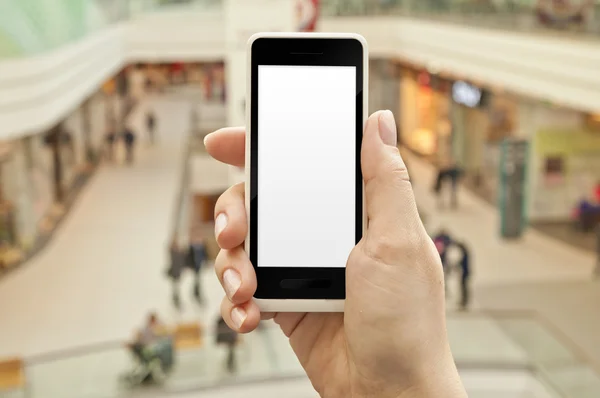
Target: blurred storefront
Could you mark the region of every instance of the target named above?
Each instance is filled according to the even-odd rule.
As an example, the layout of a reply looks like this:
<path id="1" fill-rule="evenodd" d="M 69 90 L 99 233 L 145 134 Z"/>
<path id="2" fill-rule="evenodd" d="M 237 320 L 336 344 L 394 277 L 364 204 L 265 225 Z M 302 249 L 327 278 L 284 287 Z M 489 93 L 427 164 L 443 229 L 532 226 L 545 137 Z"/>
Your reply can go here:
<path id="1" fill-rule="evenodd" d="M 138 91 L 149 90 L 156 90 L 161 91 L 172 85 L 185 85 L 189 88 L 199 88 L 202 93 L 202 100 L 208 102 L 214 102 L 225 103 L 226 97 L 225 66 L 223 61 L 217 61 L 215 62 L 204 62 L 161 64 L 151 64 L 139 65 L 135 75 L 138 82 Z"/>
<path id="2" fill-rule="evenodd" d="M 500 182 L 503 142 L 519 140 L 531 143 L 528 158 L 526 206 L 527 220 L 568 220 L 576 203 L 591 193 L 600 176 L 600 167 L 596 167 L 596 158 L 600 159 L 600 147 L 596 147 L 594 135 L 589 132 L 599 130 L 599 123 L 594 116 L 537 100 L 501 92 L 496 92 L 469 82 L 455 81 L 451 88 L 452 152 L 454 159 L 464 171 L 464 181 L 471 190 L 490 203 L 497 204 L 501 191 Z"/>
<path id="3" fill-rule="evenodd" d="M 594 0 L 537 0 L 535 3 L 535 14 L 538 21 L 541 25 L 550 28 L 563 30 L 567 29 L 594 30 Z"/>
<path id="4" fill-rule="evenodd" d="M 104 102 L 93 98 L 92 100 L 76 110 L 69 116 L 44 134 L 44 150 L 50 159 L 50 167 L 52 178 L 52 202 L 58 205 L 54 210 L 57 217 L 64 211 L 63 207 L 69 202 L 73 193 L 81 188 L 99 158 L 99 154 L 102 149 L 103 141 L 103 130 L 107 122 Z"/>
<path id="5" fill-rule="evenodd" d="M 26 251 L 33 247 L 38 231 L 39 222 L 51 206 L 52 198 L 52 192 L 47 154 L 44 150 L 44 141 L 37 136 L 30 136 L 20 139 L 0 144 L 0 171 L 1 175 L 0 192 L 0 268 L 6 268 L 20 261 Z"/>
<path id="6" fill-rule="evenodd" d="M 0 271 L 21 261 L 25 254 L 36 246 L 36 239 L 52 230 L 65 211 L 64 206 L 68 201 L 72 193 L 82 187 L 97 161 L 103 144 L 103 132 L 106 126 L 106 113 L 103 96 L 99 94 L 93 96 L 64 121 L 42 134 L 38 134 L 0 143 Z"/>
<path id="7" fill-rule="evenodd" d="M 495 203 L 498 196 L 498 182 L 502 143 L 505 139 L 516 136 L 518 125 L 518 99 L 508 94 L 496 94 L 486 89 L 465 81 L 454 81 L 451 90 L 452 152 L 454 161 L 459 165 L 464 172 L 465 182 L 477 193 L 487 201 Z"/>
<path id="8" fill-rule="evenodd" d="M 369 114 L 379 110 L 388 109 L 392 111 L 397 119 L 400 120 L 399 112 L 400 110 L 400 83 L 401 67 L 394 61 L 387 59 L 378 59 L 377 58 L 369 60 Z"/>
<path id="9" fill-rule="evenodd" d="M 19 176 L 15 167 L 17 162 L 16 155 L 15 146 L 13 142 L 4 142 L 0 144 L 0 242 L 0 247 L 14 247 L 19 245 L 19 237 L 16 216 L 18 212 L 16 202 L 19 198 L 18 189 L 18 182 Z"/>
<path id="10" fill-rule="evenodd" d="M 597 191 L 600 180 L 600 130 L 594 121 L 596 116 L 548 104 L 539 103 L 526 106 L 523 110 L 523 122 L 528 125 L 532 134 L 531 168 L 529 175 L 529 219 L 534 222 L 567 222 L 571 220 L 573 212 L 580 202 L 586 201 L 595 207 L 599 205 Z"/>
<path id="11" fill-rule="evenodd" d="M 204 99 L 207 101 L 211 101 L 225 103 L 226 99 L 225 68 L 224 63 L 220 62 L 218 63 L 205 64 L 199 66 L 202 75 L 201 84 L 204 95 Z"/>
<path id="12" fill-rule="evenodd" d="M 449 118 L 449 101 L 450 83 L 446 80 L 425 71 L 416 71 L 412 69 L 402 68 L 399 87 L 400 94 L 399 98 L 400 130 L 401 143 L 418 154 L 426 157 L 437 164 L 443 164 L 449 162 L 451 155 L 450 139 L 451 129 Z"/>
<path id="13" fill-rule="evenodd" d="M 27 162 L 27 168 L 31 181 L 31 189 L 33 208 L 33 217 L 36 229 L 45 229 L 44 222 L 44 217 L 50 212 L 53 202 L 54 185 L 53 172 L 53 158 L 51 149 L 46 145 L 44 136 L 34 136 L 25 138 L 24 143 Z"/>
<path id="14" fill-rule="evenodd" d="M 72 136 L 74 143 L 73 153 L 74 151 L 73 172 L 74 174 L 86 172 L 98 162 L 101 154 L 105 134 L 108 129 L 110 120 L 107 117 L 107 108 L 110 102 L 102 93 L 96 93 L 86 101 L 68 117 L 65 123 L 66 129 Z M 110 119 L 115 118 L 112 115 Z"/>
<path id="15" fill-rule="evenodd" d="M 2 162 L 2 180 L 3 200 L 14 213 L 11 217 L 12 221 L 10 237 L 8 241 L 10 245 L 27 248 L 33 243 L 37 230 L 37 223 L 49 206 L 50 188 L 48 181 L 48 174 L 37 167 L 47 167 L 45 153 L 39 151 L 41 147 L 38 137 L 26 137 L 6 144 L 7 150 Z"/>

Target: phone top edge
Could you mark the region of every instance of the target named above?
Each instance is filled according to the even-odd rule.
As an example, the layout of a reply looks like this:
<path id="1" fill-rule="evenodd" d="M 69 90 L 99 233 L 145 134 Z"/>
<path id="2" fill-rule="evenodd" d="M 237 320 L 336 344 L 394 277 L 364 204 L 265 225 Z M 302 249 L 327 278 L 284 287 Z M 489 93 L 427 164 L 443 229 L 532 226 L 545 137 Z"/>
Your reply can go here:
<path id="1" fill-rule="evenodd" d="M 263 38 L 280 38 L 284 39 L 303 38 L 327 38 L 354 39 L 360 42 L 364 49 L 367 50 L 368 46 L 366 39 L 361 35 L 356 33 L 324 32 L 259 32 L 254 34 L 248 39 L 247 48 L 251 49 L 253 43 L 257 40 Z"/>

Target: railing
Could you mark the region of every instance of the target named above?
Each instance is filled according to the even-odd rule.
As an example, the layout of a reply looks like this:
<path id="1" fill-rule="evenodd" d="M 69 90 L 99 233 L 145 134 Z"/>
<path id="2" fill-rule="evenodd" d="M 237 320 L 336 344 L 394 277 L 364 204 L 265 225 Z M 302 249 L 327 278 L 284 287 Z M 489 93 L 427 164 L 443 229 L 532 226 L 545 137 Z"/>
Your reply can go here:
<path id="1" fill-rule="evenodd" d="M 118 0 L 81 0 L 68 2 L 55 0 L 36 0 L 26 1 L 0 0 L 0 59 L 37 54 L 53 49 L 92 33 L 98 30 L 128 18 L 130 5 L 128 1 Z"/>
<path id="2" fill-rule="evenodd" d="M 428 19 L 467 25 L 516 31 L 557 34 L 582 37 L 600 38 L 600 0 L 571 0 L 571 7 L 558 11 L 551 7 L 552 2 L 543 2 L 536 0 L 321 0 L 322 16 L 363 16 L 394 15 Z M 68 2 L 56 0 L 32 0 L 26 1 L 0 0 L 0 59 L 34 55 L 53 49 L 113 24 L 126 20 L 138 14 L 158 9 L 201 8 L 220 6 L 223 0 L 77 0 Z"/>
<path id="3" fill-rule="evenodd" d="M 572 0 L 567 8 L 560 10 L 552 8 L 552 2 L 544 2 L 536 0 L 322 0 L 322 11 L 324 15 L 333 16 L 356 16 L 395 15 L 436 20 L 437 21 L 450 22 L 473 26 L 527 32 L 587 36 L 594 38 L 600 38 L 600 2 L 596 0 Z"/>
<path id="4" fill-rule="evenodd" d="M 470 371 L 520 372 L 530 375 L 547 388 L 547 396 L 562 398 L 596 398 L 600 396 L 600 377 L 593 365 L 563 336 L 531 313 L 477 312 L 461 314 L 450 314 L 448 318 L 449 337 L 457 365 L 463 374 Z M 170 393 L 210 388 L 244 382 L 276 380 L 302 376 L 303 372 L 285 337 L 274 324 L 267 323 L 256 332 L 242 337 L 235 350 L 238 365 L 236 373 L 229 373 L 226 368 L 227 347 L 216 344 L 215 328 L 208 324 L 201 347 L 177 351 L 174 370 L 155 391 Z M 0 397 L 23 398 L 114 398 L 126 396 L 139 387 L 129 385 L 124 381 L 134 365 L 133 357 L 123 343 L 115 342 L 31 358 L 26 361 L 27 388 L 6 394 L 0 391 Z"/>

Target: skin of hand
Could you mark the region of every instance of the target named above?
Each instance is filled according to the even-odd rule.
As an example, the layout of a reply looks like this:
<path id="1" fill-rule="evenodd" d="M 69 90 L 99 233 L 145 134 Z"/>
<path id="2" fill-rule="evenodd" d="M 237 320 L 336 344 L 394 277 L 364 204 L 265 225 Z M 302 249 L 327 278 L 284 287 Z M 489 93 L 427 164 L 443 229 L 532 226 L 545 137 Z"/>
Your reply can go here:
<path id="1" fill-rule="evenodd" d="M 244 184 L 234 185 L 219 198 L 215 210 L 215 234 L 221 250 L 215 262 L 216 273 L 226 292 L 221 308 L 222 315 L 229 326 L 240 333 L 246 333 L 255 329 L 261 319 L 274 319 L 288 338 L 293 349 L 317 392 L 323 397 L 350 397 L 407 398 L 411 397 L 462 398 L 467 396 L 457 372 L 449 346 L 445 320 L 444 284 L 442 266 L 436 249 L 421 223 L 408 173 L 396 145 L 396 129 L 393 114 L 389 111 L 379 111 L 371 116 L 366 123 L 361 150 L 361 164 L 365 185 L 368 225 L 366 233 L 350 254 L 346 270 L 346 300 L 344 313 L 292 313 L 262 314 L 253 299 L 257 284 L 256 274 L 243 246 L 248 227 L 244 201 Z M 225 128 L 210 134 L 205 138 L 206 149 L 216 160 L 243 168 L 245 153 L 245 132 L 243 128 Z"/>

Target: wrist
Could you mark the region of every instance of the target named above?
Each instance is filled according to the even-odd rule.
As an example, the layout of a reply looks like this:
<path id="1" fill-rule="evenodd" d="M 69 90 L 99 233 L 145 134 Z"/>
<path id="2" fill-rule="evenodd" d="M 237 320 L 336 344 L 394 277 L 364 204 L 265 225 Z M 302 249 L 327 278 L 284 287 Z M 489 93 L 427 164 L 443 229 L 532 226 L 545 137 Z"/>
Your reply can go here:
<path id="1" fill-rule="evenodd" d="M 373 397 L 384 398 L 468 398 L 449 349 L 448 352 L 425 361 L 415 361 L 406 369 L 391 369 L 387 375 L 396 377 L 373 378 L 363 379 L 356 383 L 351 395 L 354 398 L 369 398 Z"/>
<path id="2" fill-rule="evenodd" d="M 418 368 L 406 388 L 393 398 L 468 398 L 452 356 L 448 348 L 448 353 L 443 355 L 443 359 L 438 358 L 437 360 L 424 364 Z"/>
<path id="3" fill-rule="evenodd" d="M 468 398 L 460 377 L 457 371 L 443 374 L 430 375 L 429 379 L 423 381 L 418 384 L 414 384 L 394 398 Z"/>

